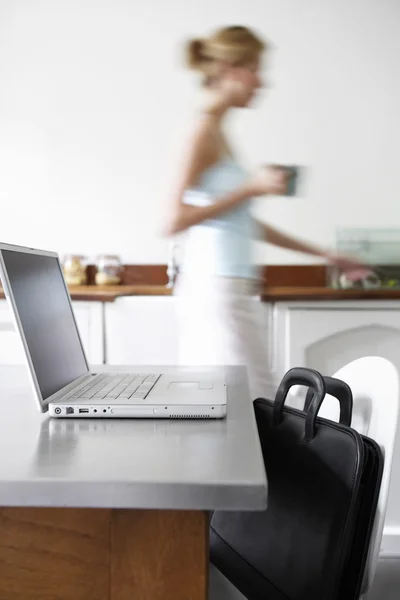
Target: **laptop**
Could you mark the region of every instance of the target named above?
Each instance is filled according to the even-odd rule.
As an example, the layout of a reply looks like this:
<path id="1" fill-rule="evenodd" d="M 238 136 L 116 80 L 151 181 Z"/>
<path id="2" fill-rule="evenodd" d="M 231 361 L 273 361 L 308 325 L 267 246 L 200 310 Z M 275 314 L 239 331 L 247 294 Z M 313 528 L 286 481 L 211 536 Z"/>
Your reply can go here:
<path id="1" fill-rule="evenodd" d="M 72 418 L 192 418 L 204 419 L 225 417 L 227 408 L 226 384 L 223 370 L 190 372 L 186 369 L 177 368 L 164 374 L 155 370 L 150 373 L 133 368 L 131 373 L 106 372 L 95 373 L 90 370 L 76 323 L 69 293 L 63 274 L 59 258 L 56 253 L 0 243 L 0 274 L 5 294 L 13 314 L 15 326 L 22 340 L 34 393 L 40 410 L 53 417 Z"/>

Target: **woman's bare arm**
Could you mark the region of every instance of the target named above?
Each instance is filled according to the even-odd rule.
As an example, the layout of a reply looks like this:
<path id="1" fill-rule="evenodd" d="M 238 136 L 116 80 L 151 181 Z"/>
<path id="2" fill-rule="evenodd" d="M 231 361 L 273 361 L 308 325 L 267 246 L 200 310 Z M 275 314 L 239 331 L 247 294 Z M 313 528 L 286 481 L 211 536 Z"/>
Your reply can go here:
<path id="1" fill-rule="evenodd" d="M 273 245 L 286 249 L 324 258 L 329 258 L 330 253 L 323 249 L 312 245 L 286 234 L 271 226 L 256 219 L 255 218 L 258 233 L 257 237 L 262 241 L 265 241 Z"/>
<path id="2" fill-rule="evenodd" d="M 344 272 L 348 273 L 348 277 L 355 279 L 362 279 L 371 274 L 372 271 L 370 267 L 355 257 L 351 257 L 317 247 L 288 235 L 267 224 L 255 219 L 258 234 L 257 239 L 264 241 L 276 246 L 290 250 L 315 256 L 326 259 L 329 263 L 337 266 Z"/>

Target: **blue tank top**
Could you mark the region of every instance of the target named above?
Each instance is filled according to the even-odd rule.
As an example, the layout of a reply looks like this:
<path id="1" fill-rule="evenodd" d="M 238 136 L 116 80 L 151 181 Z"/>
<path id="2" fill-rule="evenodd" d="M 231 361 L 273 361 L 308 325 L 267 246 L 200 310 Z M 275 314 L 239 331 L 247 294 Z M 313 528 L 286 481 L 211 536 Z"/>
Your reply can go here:
<path id="1" fill-rule="evenodd" d="M 256 279 L 258 274 L 253 262 L 252 252 L 254 235 L 254 222 L 250 212 L 250 200 L 211 220 L 204 221 L 198 225 L 191 227 L 187 235 L 182 270 L 196 276 L 201 275 Z M 196 206 L 206 206 L 212 204 L 225 195 L 241 186 L 248 176 L 245 170 L 231 158 L 227 157 L 219 161 L 203 173 L 196 185 L 184 194 L 184 203 Z"/>

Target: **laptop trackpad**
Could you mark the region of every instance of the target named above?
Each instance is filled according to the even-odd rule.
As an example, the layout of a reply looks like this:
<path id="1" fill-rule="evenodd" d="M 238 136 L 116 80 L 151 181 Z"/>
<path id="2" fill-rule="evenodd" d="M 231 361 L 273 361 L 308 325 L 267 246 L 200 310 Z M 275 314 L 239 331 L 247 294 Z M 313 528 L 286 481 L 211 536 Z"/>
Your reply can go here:
<path id="1" fill-rule="evenodd" d="M 168 387 L 173 391 L 200 389 L 200 390 L 211 389 L 213 388 L 213 382 L 184 381 L 171 381 Z"/>

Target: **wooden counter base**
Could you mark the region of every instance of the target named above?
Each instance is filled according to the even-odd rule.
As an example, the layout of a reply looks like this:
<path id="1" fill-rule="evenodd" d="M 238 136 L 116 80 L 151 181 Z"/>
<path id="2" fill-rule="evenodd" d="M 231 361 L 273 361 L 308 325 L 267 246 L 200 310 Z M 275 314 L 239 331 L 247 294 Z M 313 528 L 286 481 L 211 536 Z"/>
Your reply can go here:
<path id="1" fill-rule="evenodd" d="M 0 514 L 0 600 L 206 600 L 208 591 L 208 517 L 206 513 L 191 511 L 155 511 L 55 508 L 1 508 Z"/>

